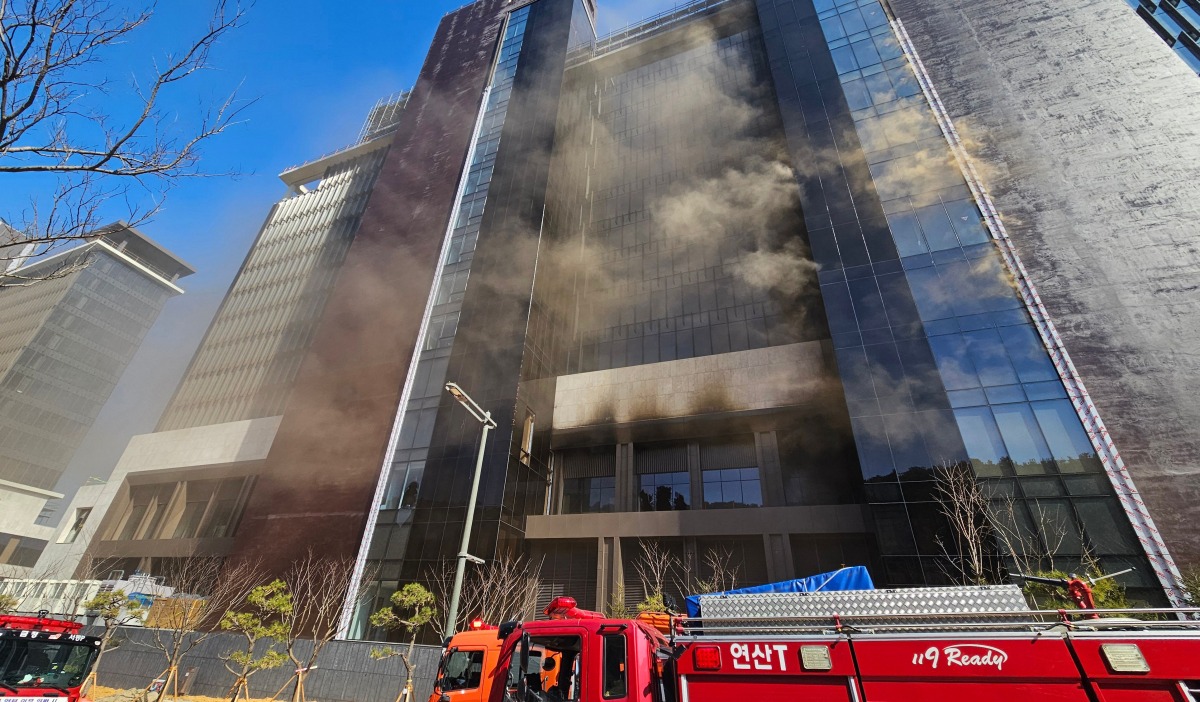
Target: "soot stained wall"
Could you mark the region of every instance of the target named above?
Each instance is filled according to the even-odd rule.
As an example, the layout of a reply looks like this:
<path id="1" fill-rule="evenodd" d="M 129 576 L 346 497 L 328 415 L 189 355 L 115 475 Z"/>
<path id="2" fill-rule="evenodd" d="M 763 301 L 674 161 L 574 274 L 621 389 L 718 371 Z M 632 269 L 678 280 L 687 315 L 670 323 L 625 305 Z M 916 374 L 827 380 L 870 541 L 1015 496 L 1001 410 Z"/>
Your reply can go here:
<path id="1" fill-rule="evenodd" d="M 298 378 L 282 424 L 237 537 L 236 552 L 261 557 L 269 570 L 279 572 L 310 549 L 325 555 L 351 557 L 356 553 L 381 466 L 428 294 L 497 39 L 504 0 L 482 1 L 449 14 L 442 20 L 363 219 Z"/>

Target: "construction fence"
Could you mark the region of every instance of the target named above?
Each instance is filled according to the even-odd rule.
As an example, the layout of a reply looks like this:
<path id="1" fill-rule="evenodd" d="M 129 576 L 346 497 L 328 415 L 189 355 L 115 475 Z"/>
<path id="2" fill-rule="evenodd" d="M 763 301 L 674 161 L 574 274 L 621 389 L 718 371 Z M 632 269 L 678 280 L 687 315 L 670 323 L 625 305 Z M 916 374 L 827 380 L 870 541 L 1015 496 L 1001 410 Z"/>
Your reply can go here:
<path id="1" fill-rule="evenodd" d="M 305 679 L 306 698 L 315 702 L 390 702 L 396 698 L 405 680 L 404 665 L 398 658 L 374 660 L 369 653 L 382 644 L 354 641 L 333 641 L 324 647 L 314 668 Z M 154 630 L 124 627 L 118 634 L 119 646 L 105 652 L 98 674 L 98 684 L 119 689 L 144 688 L 163 674 L 166 664 L 162 653 L 153 646 Z M 235 678 L 226 668 L 222 657 L 235 650 L 244 650 L 245 640 L 236 634 L 219 633 L 212 636 L 194 648 L 185 658 L 180 668 L 180 693 L 227 698 Z M 258 673 L 250 678 L 250 694 L 252 698 L 270 698 L 282 689 L 279 699 L 290 700 L 294 667 L 290 664 Z M 413 658 L 416 670 L 414 685 L 414 700 L 427 700 L 431 694 L 441 651 L 439 647 L 417 645 Z M 301 642 L 303 652 L 311 651 L 312 642 Z"/>

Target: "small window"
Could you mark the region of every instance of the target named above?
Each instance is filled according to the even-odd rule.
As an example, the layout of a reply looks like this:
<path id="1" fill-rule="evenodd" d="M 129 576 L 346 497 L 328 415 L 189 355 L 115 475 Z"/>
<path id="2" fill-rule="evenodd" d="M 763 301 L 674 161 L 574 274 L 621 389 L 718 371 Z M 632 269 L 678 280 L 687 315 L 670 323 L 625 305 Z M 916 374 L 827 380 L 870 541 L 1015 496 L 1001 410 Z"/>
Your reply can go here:
<path id="1" fill-rule="evenodd" d="M 91 514 L 92 508 L 79 508 L 75 510 L 75 515 L 70 528 L 64 535 L 59 543 L 74 543 L 80 534 L 84 525 Z"/>
<path id="2" fill-rule="evenodd" d="M 520 450 L 520 459 L 523 464 L 527 466 L 531 465 L 531 456 L 533 444 L 535 421 L 534 415 L 527 413 L 523 426 Z"/>
<path id="3" fill-rule="evenodd" d="M 621 699 L 627 697 L 626 648 L 626 639 L 624 635 L 604 635 L 603 685 L 603 699 Z"/>

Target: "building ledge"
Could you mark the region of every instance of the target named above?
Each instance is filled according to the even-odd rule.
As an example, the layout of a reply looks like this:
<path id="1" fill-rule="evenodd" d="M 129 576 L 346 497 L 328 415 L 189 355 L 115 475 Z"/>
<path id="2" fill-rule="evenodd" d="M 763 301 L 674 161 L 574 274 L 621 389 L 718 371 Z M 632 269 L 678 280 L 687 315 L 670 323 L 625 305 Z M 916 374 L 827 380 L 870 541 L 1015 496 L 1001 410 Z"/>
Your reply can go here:
<path id="1" fill-rule="evenodd" d="M 105 558 L 158 557 L 162 558 L 177 557 L 212 557 L 226 556 L 232 552 L 234 542 L 232 538 L 209 538 L 117 541 L 94 540 L 92 544 L 91 556 Z"/>
<path id="2" fill-rule="evenodd" d="M 827 534 L 868 533 L 870 521 L 866 504 L 788 507 L 767 507 L 736 509 L 531 516 L 527 518 L 525 536 L 529 540 L 574 538 L 712 536 L 755 535 L 770 533 L 799 534 Z"/>
<path id="3" fill-rule="evenodd" d="M 47 500 L 64 498 L 63 494 L 23 484 L 0 479 L 0 491 L 12 492 L 34 497 L 42 498 Z"/>

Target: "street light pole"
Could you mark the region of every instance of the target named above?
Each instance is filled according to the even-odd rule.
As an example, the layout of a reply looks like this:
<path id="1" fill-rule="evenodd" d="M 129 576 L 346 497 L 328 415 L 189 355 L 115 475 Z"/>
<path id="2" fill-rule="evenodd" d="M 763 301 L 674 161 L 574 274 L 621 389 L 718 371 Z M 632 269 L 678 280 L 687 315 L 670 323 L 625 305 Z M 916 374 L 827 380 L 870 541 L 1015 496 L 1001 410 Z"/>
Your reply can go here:
<path id="1" fill-rule="evenodd" d="M 484 564 L 483 560 L 468 553 L 469 543 L 473 522 L 487 439 L 491 429 L 497 426 L 490 413 L 484 410 L 455 383 L 447 383 L 446 390 L 483 425 L 482 432 L 471 489 L 461 545 L 457 558 L 456 571 L 447 620 L 446 631 L 455 633 L 466 563 L 469 560 L 477 564 Z"/>

